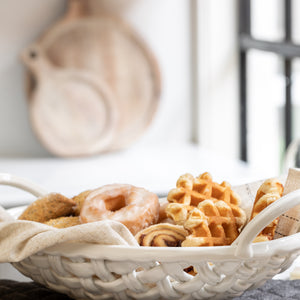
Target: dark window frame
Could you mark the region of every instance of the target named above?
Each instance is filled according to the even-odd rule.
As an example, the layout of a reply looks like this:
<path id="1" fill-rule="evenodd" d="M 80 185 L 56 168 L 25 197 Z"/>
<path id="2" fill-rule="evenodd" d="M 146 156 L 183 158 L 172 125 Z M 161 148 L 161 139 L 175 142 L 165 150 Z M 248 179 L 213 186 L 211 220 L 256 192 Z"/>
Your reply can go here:
<path id="1" fill-rule="evenodd" d="M 240 160 L 248 161 L 247 125 L 247 52 L 252 49 L 270 52 L 277 54 L 282 57 L 284 64 L 285 88 L 284 126 L 284 133 L 285 147 L 286 149 L 292 140 L 292 67 L 292 60 L 296 57 L 300 57 L 300 46 L 292 42 L 292 0 L 284 0 L 284 27 L 285 35 L 283 40 L 279 42 L 273 42 L 255 39 L 251 33 L 251 0 L 242 0 L 237 2 L 239 3 L 239 29 L 238 33 L 239 60 L 239 80 L 240 128 Z"/>

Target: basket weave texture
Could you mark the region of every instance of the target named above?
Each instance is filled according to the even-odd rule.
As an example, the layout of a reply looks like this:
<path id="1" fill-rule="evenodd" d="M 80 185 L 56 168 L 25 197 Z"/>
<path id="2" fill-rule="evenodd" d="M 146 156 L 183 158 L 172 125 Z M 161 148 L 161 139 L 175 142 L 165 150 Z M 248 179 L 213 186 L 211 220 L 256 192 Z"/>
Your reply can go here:
<path id="1" fill-rule="evenodd" d="M 278 273 L 286 269 L 300 252 L 300 244 L 299 249 L 285 252 L 281 254 L 268 255 L 268 253 L 259 257 L 243 260 L 235 258 L 223 260 L 207 261 L 200 254 L 198 260 L 194 261 L 193 266 L 198 274 L 190 275 L 184 270 L 192 265 L 182 257 L 178 262 L 178 254 L 173 260 L 166 262 L 158 262 L 154 260 L 148 260 L 145 250 L 145 262 L 135 262 L 133 255 L 131 260 L 92 259 L 81 257 L 70 257 L 54 254 L 40 253 L 33 255 L 18 263 L 12 264 L 23 274 L 52 289 L 66 294 L 75 299 L 200 299 L 224 299 L 239 296 L 246 290 L 258 287 Z M 109 251 L 109 245 L 106 250 Z"/>
<path id="2" fill-rule="evenodd" d="M 287 269 L 300 253 L 300 233 L 271 241 L 259 243 L 252 243 L 257 234 L 273 220 L 292 208 L 300 204 L 300 190 L 295 190 L 272 203 L 247 224 L 233 244 L 229 246 L 203 247 L 141 247 L 118 245 L 104 245 L 88 243 L 70 242 L 63 242 L 44 249 L 18 262 L 14 262 L 13 266 L 26 276 L 56 291 L 64 293 L 75 299 L 194 299 L 225 299 L 239 296 L 246 290 L 258 287 L 277 274 Z M 16 177 L 8 177 L 4 174 L 0 179 L 1 183 L 17 186 L 36 195 L 43 194 L 44 191 L 32 184 Z M 193 274 L 188 273 L 186 269 L 193 270 Z"/>

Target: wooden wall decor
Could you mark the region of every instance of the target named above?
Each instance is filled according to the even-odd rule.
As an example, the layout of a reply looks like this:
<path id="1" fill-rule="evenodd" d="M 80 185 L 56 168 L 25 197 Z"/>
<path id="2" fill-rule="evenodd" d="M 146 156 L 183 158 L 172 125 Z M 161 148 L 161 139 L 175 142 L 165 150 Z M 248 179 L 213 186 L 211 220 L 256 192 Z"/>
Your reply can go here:
<path id="1" fill-rule="evenodd" d="M 45 147 L 52 153 L 59 156 L 82 156 L 120 149 L 127 147 L 131 144 L 141 135 L 152 120 L 158 105 L 161 88 L 160 72 L 156 58 L 138 34 L 123 20 L 118 16 L 105 13 L 98 15 L 91 14 L 85 0 L 69 0 L 66 15 L 44 33 L 32 46 L 25 50 L 22 56 L 24 62 L 29 68 L 27 75 L 27 89 L 29 110 L 33 128 L 36 134 Z"/>

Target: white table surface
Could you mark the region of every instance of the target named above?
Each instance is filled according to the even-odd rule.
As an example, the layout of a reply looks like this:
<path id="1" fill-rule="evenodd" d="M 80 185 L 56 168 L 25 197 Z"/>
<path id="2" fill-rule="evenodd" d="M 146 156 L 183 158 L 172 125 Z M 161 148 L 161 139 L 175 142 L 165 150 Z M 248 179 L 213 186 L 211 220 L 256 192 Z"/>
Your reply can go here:
<path id="1" fill-rule="evenodd" d="M 152 147 L 133 147 L 128 150 L 100 155 L 94 157 L 73 159 L 51 158 L 0 158 L 0 173 L 8 173 L 25 178 L 38 184 L 51 192 L 59 192 L 67 196 L 73 196 L 87 189 L 96 188 L 108 183 L 127 183 L 142 187 L 161 195 L 166 195 L 170 189 L 174 187 L 179 176 L 185 173 L 190 173 L 196 176 L 209 170 L 215 181 L 220 182 L 225 180 L 234 185 L 240 184 L 269 176 L 266 172 L 254 171 L 243 162 L 236 160 L 225 158 L 193 145 L 168 145 Z M 0 186 L 0 206 L 11 207 L 25 204 L 34 200 L 33 196 L 11 187 Z"/>

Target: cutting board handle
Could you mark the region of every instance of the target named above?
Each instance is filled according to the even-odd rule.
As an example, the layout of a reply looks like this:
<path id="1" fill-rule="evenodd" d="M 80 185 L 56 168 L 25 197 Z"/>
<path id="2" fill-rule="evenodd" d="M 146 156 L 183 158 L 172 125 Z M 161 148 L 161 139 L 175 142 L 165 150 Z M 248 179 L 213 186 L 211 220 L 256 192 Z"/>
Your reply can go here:
<path id="1" fill-rule="evenodd" d="M 45 75 L 49 75 L 49 72 L 52 72 L 54 67 L 49 61 L 44 54 L 43 51 L 39 45 L 35 44 L 33 44 L 27 48 L 21 53 L 21 57 L 26 66 L 30 68 L 30 69 L 36 76 L 40 77 Z"/>
<path id="2" fill-rule="evenodd" d="M 68 3 L 68 7 L 67 12 L 65 18 L 69 20 L 74 19 L 75 19 L 88 15 L 89 9 L 88 4 L 88 0 L 69 0 Z"/>

